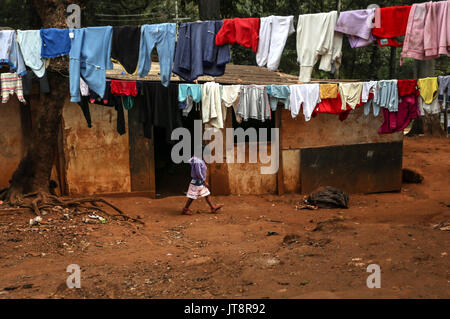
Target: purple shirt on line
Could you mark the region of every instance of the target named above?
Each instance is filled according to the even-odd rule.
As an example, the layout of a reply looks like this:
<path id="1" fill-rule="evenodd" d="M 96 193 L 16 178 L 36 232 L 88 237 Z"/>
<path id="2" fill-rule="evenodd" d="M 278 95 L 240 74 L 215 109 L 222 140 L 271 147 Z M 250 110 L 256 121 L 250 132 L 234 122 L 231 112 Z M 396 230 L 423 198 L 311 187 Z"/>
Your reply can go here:
<path id="1" fill-rule="evenodd" d="M 335 31 L 347 34 L 349 39 L 350 44 L 352 48 L 364 47 L 372 43 L 375 39 L 371 32 L 372 28 L 372 21 L 375 15 L 375 9 L 366 9 L 364 10 L 358 10 L 344 11 L 340 13 L 338 20 L 335 27 Z"/>

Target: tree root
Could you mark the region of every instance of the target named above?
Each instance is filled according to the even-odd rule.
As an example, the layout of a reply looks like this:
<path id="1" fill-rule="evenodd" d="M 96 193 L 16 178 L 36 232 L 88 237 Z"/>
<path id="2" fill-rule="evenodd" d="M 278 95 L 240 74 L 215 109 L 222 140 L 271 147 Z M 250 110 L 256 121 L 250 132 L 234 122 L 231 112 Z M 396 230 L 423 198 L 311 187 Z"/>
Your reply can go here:
<path id="1" fill-rule="evenodd" d="M 143 221 L 131 217 L 125 214 L 121 209 L 101 198 L 93 197 L 70 199 L 65 200 L 57 196 L 41 192 L 34 192 L 20 196 L 20 201 L 17 201 L 17 196 L 12 200 L 6 200 L 5 203 L 16 208 L 7 210 L 10 212 L 15 211 L 23 211 L 24 209 L 28 209 L 35 213 L 37 216 L 41 216 L 41 211 L 45 209 L 52 209 L 58 206 L 62 208 L 75 209 L 77 208 L 90 210 L 91 211 L 96 210 L 101 212 L 111 218 L 117 220 L 136 222 L 145 225 Z M 108 213 L 100 204 L 106 205 L 119 214 Z M 8 189 L 0 189 L 0 195 L 4 195 L 8 193 Z M 90 211 L 80 211 L 78 213 L 87 213 Z"/>

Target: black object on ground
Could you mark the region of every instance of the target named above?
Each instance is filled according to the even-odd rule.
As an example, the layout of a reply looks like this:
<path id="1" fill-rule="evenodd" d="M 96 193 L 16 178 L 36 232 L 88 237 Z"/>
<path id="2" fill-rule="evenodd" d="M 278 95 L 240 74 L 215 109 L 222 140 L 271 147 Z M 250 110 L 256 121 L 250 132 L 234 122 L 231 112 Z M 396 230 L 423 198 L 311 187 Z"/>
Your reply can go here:
<path id="1" fill-rule="evenodd" d="M 316 206 L 319 208 L 348 208 L 349 198 L 348 194 L 340 190 L 330 186 L 326 186 L 324 187 L 320 187 L 313 192 L 307 197 L 306 202 L 307 204 Z"/>
<path id="2" fill-rule="evenodd" d="M 403 183 L 420 183 L 424 180 L 423 176 L 415 171 L 411 170 L 412 169 L 403 168 L 402 171 L 402 179 Z"/>

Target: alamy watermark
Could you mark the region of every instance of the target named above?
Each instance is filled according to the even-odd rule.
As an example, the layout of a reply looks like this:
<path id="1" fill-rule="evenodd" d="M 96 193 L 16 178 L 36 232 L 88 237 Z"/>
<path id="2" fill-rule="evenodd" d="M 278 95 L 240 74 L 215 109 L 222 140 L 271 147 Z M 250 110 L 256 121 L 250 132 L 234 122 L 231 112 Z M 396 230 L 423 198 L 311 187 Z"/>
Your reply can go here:
<path id="1" fill-rule="evenodd" d="M 381 269 L 379 265 L 377 264 L 371 264 L 367 266 L 367 272 L 371 273 L 372 274 L 367 277 L 366 283 L 367 287 L 372 289 L 373 288 L 381 288 Z"/>
<path id="2" fill-rule="evenodd" d="M 76 288 L 81 288 L 81 270 L 79 265 L 75 264 L 71 264 L 67 266 L 66 271 L 67 272 L 72 273 L 67 277 L 66 282 L 67 287 L 71 289 Z"/>
<path id="3" fill-rule="evenodd" d="M 245 130 L 241 128 L 225 128 L 225 138 L 221 129 L 211 128 L 206 128 L 202 134 L 202 120 L 195 120 L 194 123 L 193 139 L 190 131 L 185 128 L 178 128 L 172 131 L 171 140 L 180 140 L 172 147 L 171 154 L 171 158 L 174 163 L 187 163 L 192 156 L 203 158 L 206 163 L 245 163 L 247 158 L 249 163 L 259 163 L 268 165 L 261 166 L 260 170 L 261 174 L 274 174 L 278 171 L 279 165 L 279 128 L 270 128 L 270 141 L 268 141 L 268 128 L 259 128 L 258 132 L 255 128 L 248 128 Z M 237 151 L 235 155 L 235 138 L 237 141 Z M 204 148 L 203 141 L 210 141 Z M 248 156 L 245 149 L 248 148 Z"/>

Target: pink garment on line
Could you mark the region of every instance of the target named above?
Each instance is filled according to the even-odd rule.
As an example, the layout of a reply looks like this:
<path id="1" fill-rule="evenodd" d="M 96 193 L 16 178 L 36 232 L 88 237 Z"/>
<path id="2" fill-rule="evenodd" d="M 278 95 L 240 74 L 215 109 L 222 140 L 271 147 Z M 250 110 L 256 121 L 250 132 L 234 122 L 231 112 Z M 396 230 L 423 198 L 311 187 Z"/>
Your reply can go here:
<path id="1" fill-rule="evenodd" d="M 402 58 L 407 57 L 419 60 L 428 60 L 436 58 L 441 54 L 450 55 L 450 24 L 448 20 L 450 17 L 450 8 L 449 1 L 431 2 L 413 4 L 410 12 L 403 48 L 401 55 Z"/>
<path id="2" fill-rule="evenodd" d="M 412 119 L 418 118 L 420 115 L 417 98 L 415 94 L 411 94 L 401 98 L 401 102 L 399 103 L 397 112 L 390 112 L 385 108 L 381 108 L 383 115 L 383 122 L 378 131 L 379 134 L 385 134 L 397 132 L 401 131 L 407 127 Z"/>

